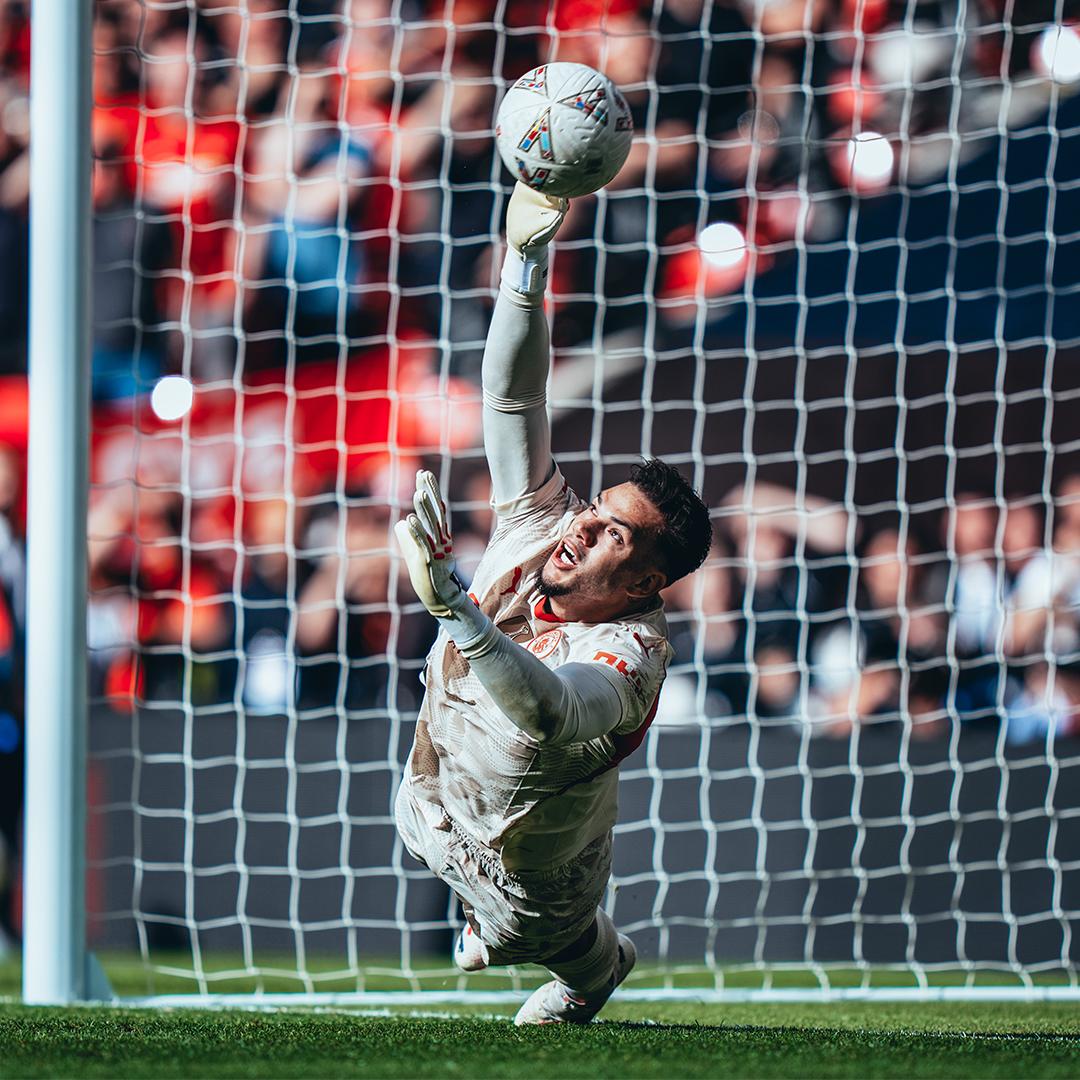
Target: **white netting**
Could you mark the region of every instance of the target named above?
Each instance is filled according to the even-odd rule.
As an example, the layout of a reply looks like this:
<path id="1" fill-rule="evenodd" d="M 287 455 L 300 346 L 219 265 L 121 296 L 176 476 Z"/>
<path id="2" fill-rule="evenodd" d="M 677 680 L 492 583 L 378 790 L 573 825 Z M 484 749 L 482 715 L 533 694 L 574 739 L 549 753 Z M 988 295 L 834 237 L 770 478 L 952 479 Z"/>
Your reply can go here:
<path id="1" fill-rule="evenodd" d="M 554 58 L 600 66 L 629 97 L 638 131 L 628 166 L 605 193 L 575 202 L 552 261 L 553 435 L 561 467 L 582 493 L 619 481 L 642 453 L 680 463 L 713 507 L 718 543 L 706 569 L 668 591 L 676 655 L 653 734 L 624 766 L 611 911 L 639 946 L 638 986 L 849 985 L 1058 978 L 1075 987 L 1073 927 L 1080 905 L 1080 689 L 1076 608 L 1080 530 L 1078 236 L 1080 42 L 1070 4 L 780 0 L 562 3 L 413 0 L 99 0 L 95 47 L 95 429 L 91 529 L 93 933 L 99 945 L 139 948 L 156 990 L 335 990 L 459 985 L 447 955 L 459 914 L 447 890 L 402 852 L 390 806 L 411 736 L 431 623 L 402 587 L 389 531 L 417 463 L 432 466 L 449 492 L 458 540 L 474 566 L 490 528 L 476 386 L 510 181 L 493 150 L 491 123 L 500 92 L 525 69 Z M 148 395 L 162 374 L 195 382 L 190 411 L 179 381 Z"/>

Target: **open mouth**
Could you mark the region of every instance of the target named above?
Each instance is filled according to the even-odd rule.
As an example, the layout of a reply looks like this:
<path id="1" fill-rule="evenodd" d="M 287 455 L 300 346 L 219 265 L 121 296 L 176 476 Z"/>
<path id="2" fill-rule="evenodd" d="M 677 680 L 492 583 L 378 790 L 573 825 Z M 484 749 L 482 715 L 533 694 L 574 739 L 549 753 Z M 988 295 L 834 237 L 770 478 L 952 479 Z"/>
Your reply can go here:
<path id="1" fill-rule="evenodd" d="M 565 540 L 560 542 L 552 557 L 553 561 L 560 569 L 569 570 L 578 565 L 580 559 L 579 552 L 567 541 Z"/>

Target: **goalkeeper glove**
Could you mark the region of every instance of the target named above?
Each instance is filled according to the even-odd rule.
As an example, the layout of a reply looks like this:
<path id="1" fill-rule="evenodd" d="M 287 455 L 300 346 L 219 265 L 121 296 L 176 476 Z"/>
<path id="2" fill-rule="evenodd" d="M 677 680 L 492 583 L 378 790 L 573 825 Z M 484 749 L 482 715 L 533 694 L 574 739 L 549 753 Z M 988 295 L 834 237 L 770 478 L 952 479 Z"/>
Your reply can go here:
<path id="1" fill-rule="evenodd" d="M 562 223 L 569 206 L 568 200 L 545 195 L 517 181 L 507 209 L 506 231 L 509 248 L 504 264 L 502 277 L 505 284 L 516 293 L 542 296 L 546 281 L 548 258 L 547 246 L 554 237 Z"/>
<path id="2" fill-rule="evenodd" d="M 493 629 L 490 621 L 469 598 L 457 577 L 452 538 L 446 518 L 446 508 L 433 473 L 421 469 L 416 476 L 416 488 L 413 501 L 415 512 L 395 525 L 395 534 L 403 554 L 413 588 L 426 609 L 437 618 L 458 647 L 468 648 Z"/>

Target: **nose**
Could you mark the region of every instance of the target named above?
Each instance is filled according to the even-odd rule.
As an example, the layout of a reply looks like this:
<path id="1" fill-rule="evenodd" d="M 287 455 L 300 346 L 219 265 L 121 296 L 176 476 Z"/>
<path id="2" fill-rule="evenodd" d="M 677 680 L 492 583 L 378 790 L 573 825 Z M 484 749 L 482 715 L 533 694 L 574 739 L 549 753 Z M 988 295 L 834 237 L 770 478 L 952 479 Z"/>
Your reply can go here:
<path id="1" fill-rule="evenodd" d="M 594 546 L 596 543 L 602 527 L 599 522 L 592 520 L 585 521 L 579 534 L 582 543 L 589 547 Z"/>

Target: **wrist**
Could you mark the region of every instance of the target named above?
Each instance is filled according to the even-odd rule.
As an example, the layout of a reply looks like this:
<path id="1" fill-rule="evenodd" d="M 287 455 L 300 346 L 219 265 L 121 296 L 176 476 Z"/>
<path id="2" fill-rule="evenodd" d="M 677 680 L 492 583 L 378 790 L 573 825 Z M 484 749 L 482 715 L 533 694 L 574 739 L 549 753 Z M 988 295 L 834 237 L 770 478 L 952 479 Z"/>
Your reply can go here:
<path id="1" fill-rule="evenodd" d="M 493 634 L 498 632 L 489 617 L 487 617 L 463 590 L 459 595 L 447 604 L 450 614 L 443 616 L 436 616 L 440 625 L 454 643 L 465 656 L 470 658 L 480 652 L 488 651 L 487 641 Z"/>
<path id="2" fill-rule="evenodd" d="M 508 243 L 501 274 L 502 286 L 516 297 L 524 298 L 530 306 L 540 306 L 543 302 L 548 272 L 548 248 L 546 244 L 527 247 L 522 252 Z"/>

